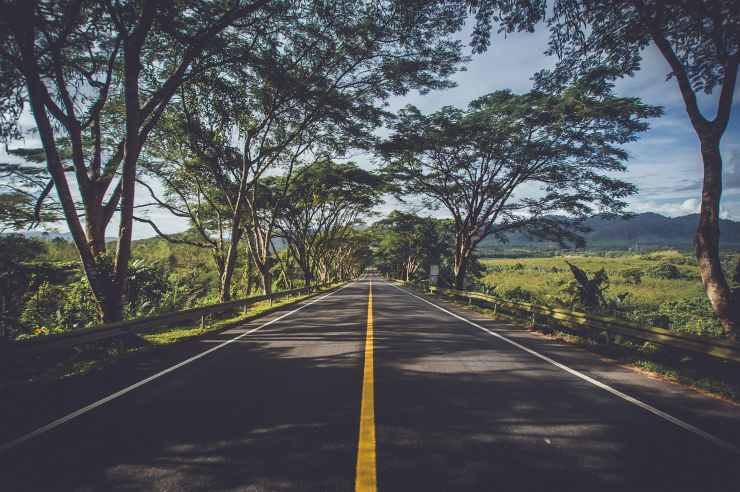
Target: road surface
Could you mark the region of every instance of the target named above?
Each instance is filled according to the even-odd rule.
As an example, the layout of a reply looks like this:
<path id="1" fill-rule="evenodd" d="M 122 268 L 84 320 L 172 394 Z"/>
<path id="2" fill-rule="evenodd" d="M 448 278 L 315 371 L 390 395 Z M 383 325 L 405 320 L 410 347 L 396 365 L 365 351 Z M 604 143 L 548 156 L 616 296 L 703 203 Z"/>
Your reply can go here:
<path id="1" fill-rule="evenodd" d="M 155 361 L 139 361 L 56 386 L 55 390 L 19 401 L 2 401 L 0 490 L 168 490 L 465 491 L 740 490 L 740 407 L 625 369 L 596 355 L 435 299 L 421 297 L 375 277 L 362 279 L 328 295 L 317 297 L 242 326 L 177 346 Z"/>

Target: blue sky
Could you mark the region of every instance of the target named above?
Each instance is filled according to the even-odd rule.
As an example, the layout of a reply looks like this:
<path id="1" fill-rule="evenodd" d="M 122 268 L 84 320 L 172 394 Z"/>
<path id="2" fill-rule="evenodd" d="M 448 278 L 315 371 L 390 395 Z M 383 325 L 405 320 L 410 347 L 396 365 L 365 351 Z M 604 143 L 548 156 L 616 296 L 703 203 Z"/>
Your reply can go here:
<path id="1" fill-rule="evenodd" d="M 651 121 L 651 129 L 641 135 L 640 140 L 627 146 L 630 156 L 624 178 L 638 186 L 640 193 L 630 200 L 630 210 L 637 212 L 655 212 L 670 216 L 678 216 L 698 212 L 702 171 L 698 140 L 688 118 L 675 80 L 665 80 L 670 68 L 655 48 L 649 47 L 643 54 L 642 68 L 634 77 L 617 81 L 615 89 L 619 95 L 642 98 L 646 103 L 662 106 L 666 115 Z M 467 66 L 467 71 L 458 74 L 454 79 L 458 84 L 456 88 L 423 96 L 416 94 L 393 102 L 394 109 L 410 103 L 425 111 L 434 111 L 445 105 L 463 106 L 478 96 L 501 89 L 509 88 L 516 92 L 526 92 L 532 88 L 531 76 L 540 69 L 553 67 L 555 60 L 544 55 L 548 33 L 541 30 L 535 33 L 517 33 L 507 37 L 499 36 L 487 53 L 475 57 Z M 725 168 L 725 189 L 721 206 L 723 218 L 740 220 L 740 102 L 737 92 L 731 121 L 722 141 L 722 152 Z M 715 95 L 700 97 L 705 116 L 713 117 L 716 99 Z"/>
<path id="2" fill-rule="evenodd" d="M 620 95 L 641 97 L 646 103 L 664 106 L 665 116 L 651 121 L 651 129 L 641 135 L 640 140 L 627 146 L 631 158 L 624 178 L 638 186 L 640 193 L 630 200 L 630 210 L 637 212 L 655 212 L 670 216 L 679 216 L 697 212 L 701 190 L 701 163 L 698 140 L 687 117 L 675 80 L 665 80 L 669 69 L 666 62 L 654 48 L 648 48 L 644 53 L 642 68 L 635 77 L 618 81 L 615 87 Z M 443 91 L 436 91 L 424 96 L 414 93 L 390 101 L 390 109 L 396 110 L 407 104 L 414 104 L 425 112 L 436 110 L 445 105 L 464 106 L 480 95 L 507 88 L 519 93 L 529 91 L 532 86 L 531 76 L 538 70 L 553 66 L 554 60 L 543 55 L 547 40 L 547 31 L 541 30 L 535 33 L 518 33 L 504 37 L 498 36 L 487 53 L 475 56 L 464 71 L 454 77 L 458 87 Z M 722 142 L 722 153 L 725 165 L 725 187 L 722 203 L 722 217 L 740 221 L 740 97 L 737 92 L 731 121 Z M 188 226 L 185 222 L 162 211 L 152 211 L 148 214 L 165 231 L 170 233 L 183 230 Z M 707 115 L 713 117 L 716 94 L 699 99 Z M 154 235 L 148 225 L 136 223 L 133 235 L 138 238 Z M 372 158 L 366 154 L 352 157 L 364 166 L 372 166 Z M 392 199 L 377 211 L 384 213 L 399 205 Z M 108 235 L 116 235 L 117 224 L 111 224 Z M 138 197 L 142 201 L 146 199 L 142 190 Z M 60 224 L 54 229 L 64 231 L 64 225 Z M 0 158 L 5 157 L 0 149 Z"/>

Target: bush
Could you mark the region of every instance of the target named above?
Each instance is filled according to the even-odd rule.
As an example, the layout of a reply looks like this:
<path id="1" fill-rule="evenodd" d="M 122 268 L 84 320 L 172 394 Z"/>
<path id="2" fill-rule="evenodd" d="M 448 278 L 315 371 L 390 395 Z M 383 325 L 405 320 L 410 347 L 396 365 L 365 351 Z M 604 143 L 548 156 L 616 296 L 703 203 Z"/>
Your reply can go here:
<path id="1" fill-rule="evenodd" d="M 67 330 L 94 327 L 99 321 L 97 307 L 92 291 L 86 278 L 84 277 L 77 281 L 67 285 L 64 290 L 65 294 L 65 298 L 60 309 L 59 322 L 59 327 Z"/>
<path id="2" fill-rule="evenodd" d="M 22 311 L 19 319 L 22 326 L 27 330 L 33 331 L 50 325 L 55 326 L 59 323 L 61 316 L 60 310 L 65 300 L 64 289 L 59 286 L 55 286 L 44 280 L 32 295 L 28 296 L 23 305 Z"/>
<path id="3" fill-rule="evenodd" d="M 128 284 L 128 293 L 127 297 L 128 301 L 127 309 L 129 317 L 134 317 L 148 315 L 158 311 L 163 299 L 167 294 L 171 287 L 168 282 L 166 274 L 162 269 L 155 265 L 146 264 L 143 260 L 136 260 L 130 265 Z"/>
<path id="4" fill-rule="evenodd" d="M 698 297 L 686 298 L 668 302 L 661 305 L 658 311 L 659 315 L 664 316 L 670 320 L 670 328 L 674 331 L 698 335 L 717 336 L 721 336 L 723 332 L 722 327 L 706 297 L 702 296 Z"/>
<path id="5" fill-rule="evenodd" d="M 665 262 L 651 268 L 649 271 L 650 276 L 657 278 L 670 279 L 678 279 L 682 277 L 681 273 L 677 266 L 672 263 Z"/>
<path id="6" fill-rule="evenodd" d="M 621 275 L 625 283 L 634 284 L 636 285 L 641 283 L 644 273 L 642 269 L 638 268 L 630 268 L 621 272 Z"/>
<path id="7" fill-rule="evenodd" d="M 587 272 L 566 261 L 575 279 L 566 285 L 562 292 L 571 297 L 571 303 L 576 302 L 582 306 L 588 311 L 598 311 L 600 307 L 607 304 L 603 294 L 609 286 L 609 278 L 604 268 L 593 274 L 590 278 Z"/>
<path id="8" fill-rule="evenodd" d="M 515 301 L 530 302 L 536 302 L 537 299 L 535 295 L 529 291 L 523 288 L 517 286 L 511 289 L 506 290 L 501 293 L 501 297 L 511 300 Z"/>

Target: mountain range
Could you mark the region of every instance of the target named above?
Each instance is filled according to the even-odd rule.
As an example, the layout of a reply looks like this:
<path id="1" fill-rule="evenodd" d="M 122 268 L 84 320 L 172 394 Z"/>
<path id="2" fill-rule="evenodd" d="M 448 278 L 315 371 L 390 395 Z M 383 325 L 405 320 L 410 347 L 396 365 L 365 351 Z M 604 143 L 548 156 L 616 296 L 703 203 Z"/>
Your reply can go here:
<path id="1" fill-rule="evenodd" d="M 684 249 L 693 247 L 693 239 L 700 215 L 694 214 L 672 218 L 655 213 L 637 213 L 629 218 L 621 218 L 607 219 L 597 215 L 586 220 L 585 224 L 591 231 L 585 234 L 586 248 L 605 249 L 647 249 L 669 247 Z M 478 245 L 481 250 L 516 247 L 541 248 L 559 248 L 556 243 L 534 239 L 520 233 L 515 233 L 508 236 L 509 242 L 504 246 L 493 237 L 486 238 Z M 723 248 L 740 249 L 740 222 L 729 220 L 720 220 L 721 244 Z M 71 233 L 35 231 L 20 232 L 28 237 L 49 240 L 60 238 L 71 241 Z M 115 241 L 116 237 L 106 237 L 106 242 Z"/>
<path id="2" fill-rule="evenodd" d="M 694 214 L 672 218 L 655 213 L 637 213 L 629 218 L 618 218 L 608 219 L 598 216 L 587 219 L 584 224 L 592 231 L 584 234 L 587 248 L 625 249 L 638 249 L 663 247 L 692 248 L 694 235 L 699 221 L 699 214 Z M 723 248 L 740 248 L 740 222 L 729 220 L 720 220 L 721 244 Z M 524 234 L 518 233 L 509 236 L 507 246 L 547 248 L 551 247 L 556 248 L 557 244 L 528 237 Z M 493 237 L 484 239 L 478 247 L 485 250 L 500 247 L 502 245 Z"/>

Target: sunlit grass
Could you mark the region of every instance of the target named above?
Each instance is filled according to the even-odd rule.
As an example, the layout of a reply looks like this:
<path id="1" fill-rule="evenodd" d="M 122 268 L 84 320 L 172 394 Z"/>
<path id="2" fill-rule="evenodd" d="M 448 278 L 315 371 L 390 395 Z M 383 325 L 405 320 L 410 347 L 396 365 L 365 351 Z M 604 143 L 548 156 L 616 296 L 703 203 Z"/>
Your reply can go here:
<path id="1" fill-rule="evenodd" d="M 156 332 L 141 335 L 142 338 L 153 345 L 167 345 L 212 332 L 221 330 L 239 323 L 247 321 L 268 311 L 276 309 L 286 305 L 298 302 L 312 296 L 310 295 L 304 295 L 300 296 L 288 297 L 274 302 L 264 301 L 250 305 L 246 311 L 238 315 L 229 318 L 216 320 L 207 321 L 205 327 L 201 327 L 200 323 L 193 325 L 165 328 Z"/>

